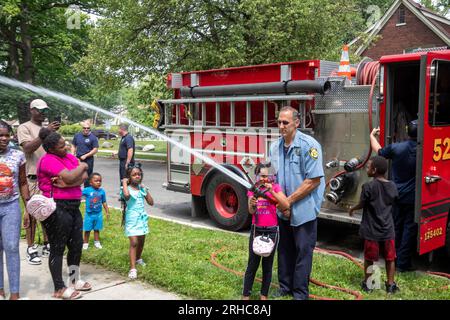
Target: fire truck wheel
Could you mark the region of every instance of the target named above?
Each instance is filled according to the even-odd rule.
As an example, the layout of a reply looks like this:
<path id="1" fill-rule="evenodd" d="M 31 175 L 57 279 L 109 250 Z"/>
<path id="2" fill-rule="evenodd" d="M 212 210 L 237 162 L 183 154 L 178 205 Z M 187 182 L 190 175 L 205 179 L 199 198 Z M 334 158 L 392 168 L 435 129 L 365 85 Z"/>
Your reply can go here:
<path id="1" fill-rule="evenodd" d="M 233 231 L 236 231 L 248 227 L 250 220 L 250 216 L 248 213 L 248 202 L 246 194 L 247 190 L 234 180 L 220 173 L 216 173 L 208 182 L 205 195 L 207 208 L 211 219 L 217 223 L 221 228 Z"/>

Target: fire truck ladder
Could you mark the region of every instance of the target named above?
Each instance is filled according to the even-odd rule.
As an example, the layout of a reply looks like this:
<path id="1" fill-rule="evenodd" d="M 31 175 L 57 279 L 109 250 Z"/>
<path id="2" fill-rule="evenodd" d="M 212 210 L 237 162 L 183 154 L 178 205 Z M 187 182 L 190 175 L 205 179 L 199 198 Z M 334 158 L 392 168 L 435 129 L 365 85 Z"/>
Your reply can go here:
<path id="1" fill-rule="evenodd" d="M 284 106 L 287 101 L 300 101 L 300 114 L 304 116 L 305 101 L 310 101 L 314 99 L 314 95 L 302 94 L 294 94 L 292 95 L 262 95 L 240 96 L 214 97 L 192 98 L 171 99 L 159 101 L 164 105 L 165 115 L 165 122 L 164 123 L 165 127 L 172 126 L 183 126 L 181 123 L 181 105 L 185 105 L 187 108 L 187 112 L 190 126 L 194 125 L 194 122 L 199 119 L 199 115 L 193 112 L 195 105 L 202 104 L 201 126 L 207 127 L 206 118 L 206 112 L 205 103 L 215 103 L 216 113 L 215 122 L 216 122 L 214 127 L 222 127 L 220 119 L 220 103 L 230 103 L 230 127 L 234 127 L 236 124 L 235 111 L 235 102 L 246 102 L 246 127 L 251 127 L 251 102 L 263 101 L 263 128 L 268 128 L 268 103 L 273 101 L 276 105 L 276 111 L 278 111 L 279 105 Z M 175 122 L 172 122 L 172 116 L 173 108 L 175 108 Z M 302 127 L 305 127 L 304 123 L 305 121 L 303 116 L 302 123 Z"/>

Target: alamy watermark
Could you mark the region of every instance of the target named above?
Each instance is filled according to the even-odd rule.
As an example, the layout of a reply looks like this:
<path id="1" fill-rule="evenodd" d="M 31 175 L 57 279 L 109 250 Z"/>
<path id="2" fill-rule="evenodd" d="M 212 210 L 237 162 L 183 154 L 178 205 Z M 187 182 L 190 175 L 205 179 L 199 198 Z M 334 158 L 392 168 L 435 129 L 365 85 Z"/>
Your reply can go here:
<path id="1" fill-rule="evenodd" d="M 81 29 L 81 10 L 79 6 L 77 5 L 70 5 L 65 12 L 68 17 L 66 21 L 66 23 L 67 29 L 72 30 L 76 29 L 77 30 Z"/>
<path id="2" fill-rule="evenodd" d="M 366 281 L 366 284 L 368 288 L 372 290 L 377 289 L 377 290 L 381 288 L 381 270 L 379 266 L 374 264 L 375 265 L 370 265 L 367 269 L 367 274 L 371 274 Z"/>
<path id="3" fill-rule="evenodd" d="M 380 20 L 382 16 L 381 9 L 376 5 L 369 5 L 364 11 L 370 16 L 367 18 L 366 25 L 369 28 Z"/>
<path id="4" fill-rule="evenodd" d="M 76 284 L 77 281 L 80 280 L 80 267 L 76 265 L 72 265 L 68 267 L 68 281 L 69 285 L 72 284 Z"/>

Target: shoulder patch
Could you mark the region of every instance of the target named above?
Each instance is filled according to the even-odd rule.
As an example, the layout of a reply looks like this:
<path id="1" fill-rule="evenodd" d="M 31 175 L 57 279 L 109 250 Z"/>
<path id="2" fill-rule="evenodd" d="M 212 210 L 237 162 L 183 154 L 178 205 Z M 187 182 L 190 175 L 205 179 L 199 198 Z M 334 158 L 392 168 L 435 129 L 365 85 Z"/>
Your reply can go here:
<path id="1" fill-rule="evenodd" d="M 315 160 L 317 160 L 319 156 L 318 150 L 316 148 L 312 147 L 308 150 L 310 151 L 308 152 L 311 158 Z"/>

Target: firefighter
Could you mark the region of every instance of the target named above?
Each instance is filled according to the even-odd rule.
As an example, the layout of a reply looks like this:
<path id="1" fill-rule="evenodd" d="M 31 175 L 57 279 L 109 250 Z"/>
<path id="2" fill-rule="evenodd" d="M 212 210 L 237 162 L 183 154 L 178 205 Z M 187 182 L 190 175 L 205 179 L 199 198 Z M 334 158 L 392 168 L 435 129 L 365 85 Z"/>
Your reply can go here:
<path id="1" fill-rule="evenodd" d="M 409 139 L 401 142 L 388 145 L 382 148 L 377 138 L 380 132 L 380 128 L 373 129 L 370 135 L 371 147 L 373 151 L 379 155 L 392 160 L 392 179 L 396 185 L 399 192 L 398 200 L 394 206 L 393 211 L 393 215 L 395 227 L 395 240 L 397 256 L 396 265 L 398 272 L 413 271 L 412 260 L 412 255 L 415 248 L 417 233 L 417 225 L 414 221 L 415 193 L 416 179 L 416 160 L 417 138 L 417 120 L 413 120 L 409 124 L 407 128 Z"/>
<path id="2" fill-rule="evenodd" d="M 277 181 L 288 198 L 290 207 L 283 212 L 278 212 L 280 235 L 278 250 L 278 278 L 280 286 L 277 296 L 291 295 L 297 300 L 306 300 L 309 296 L 309 282 L 312 266 L 313 252 L 317 238 L 317 216 L 322 203 L 325 186 L 322 158 L 322 147 L 314 138 L 297 130 L 300 123 L 297 110 L 287 105 L 280 110 L 278 118 L 278 126 L 282 136 L 271 146 L 270 155 L 271 160 L 277 173 Z"/>

